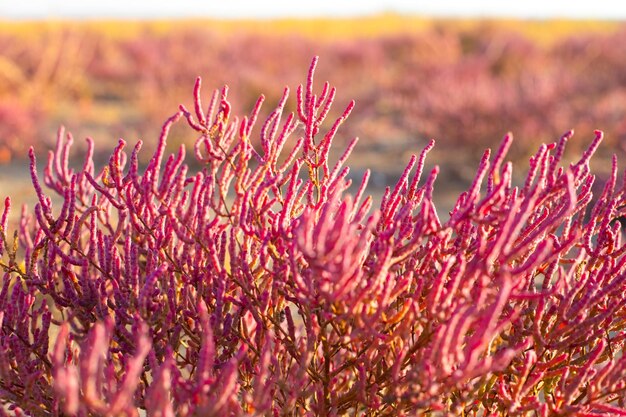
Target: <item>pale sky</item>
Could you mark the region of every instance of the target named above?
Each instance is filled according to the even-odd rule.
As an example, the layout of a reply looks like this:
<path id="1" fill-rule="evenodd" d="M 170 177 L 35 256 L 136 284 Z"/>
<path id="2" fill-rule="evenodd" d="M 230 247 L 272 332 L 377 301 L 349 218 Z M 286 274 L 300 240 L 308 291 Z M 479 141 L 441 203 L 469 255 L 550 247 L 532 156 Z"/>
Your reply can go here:
<path id="1" fill-rule="evenodd" d="M 278 0 L 265 2 L 258 0 L 178 0 L 174 1 L 140 0 L 0 0 L 0 18 L 38 19 L 43 18 L 165 18 L 188 17 L 246 18 L 333 16 L 355 16 L 386 12 L 408 13 L 438 16 L 461 17 L 508 17 L 531 18 L 573 18 L 626 20 L 626 0 L 569 1 L 565 0 L 529 0 L 519 1 L 491 0 L 313 0 L 306 1 L 296 0 Z"/>

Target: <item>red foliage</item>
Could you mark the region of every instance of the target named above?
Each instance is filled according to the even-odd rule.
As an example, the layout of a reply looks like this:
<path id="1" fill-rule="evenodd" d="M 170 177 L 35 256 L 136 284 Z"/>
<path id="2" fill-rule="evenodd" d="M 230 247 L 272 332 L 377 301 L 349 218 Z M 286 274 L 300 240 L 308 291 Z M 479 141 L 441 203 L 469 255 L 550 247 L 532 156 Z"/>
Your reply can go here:
<path id="1" fill-rule="evenodd" d="M 191 416 L 298 415 L 493 415 L 626 415 L 626 359 L 622 353 L 626 332 L 626 249 L 618 219 L 626 213 L 626 183 L 617 188 L 617 158 L 602 193 L 591 206 L 594 179 L 588 163 L 603 139 L 600 131 L 577 163 L 561 167 L 561 158 L 572 131 L 551 145 L 542 145 L 531 159 L 523 185 L 514 188 L 512 165 L 504 160 L 513 138 L 508 134 L 493 157 L 486 150 L 470 188 L 459 197 L 447 220 L 441 222 L 432 199 L 438 167 L 421 180 L 424 161 L 434 142 L 412 157 L 395 187 L 388 187 L 378 210 L 371 212 L 372 198 L 364 197 L 369 171 L 355 195 L 349 193 L 346 162 L 356 139 L 335 165 L 327 159 L 335 134 L 352 109 L 351 102 L 327 130 L 323 127 L 336 91 L 327 84 L 315 90 L 313 84 L 314 60 L 305 86 L 297 88 L 295 112 L 286 112 L 289 89 L 262 125 L 255 125 L 264 98 L 259 99 L 249 115 L 238 119 L 233 113 L 226 88 L 215 93 L 206 108 L 197 79 L 192 111 L 183 106 L 163 126 L 157 148 L 145 170 L 138 167 L 139 141 L 129 156 L 121 139 L 104 168 L 95 171 L 92 141 L 82 169 L 74 171 L 67 163 L 72 140 L 61 131 L 44 173 L 44 184 L 63 198 L 63 206 L 56 210 L 40 185 L 34 152 L 31 148 L 31 173 L 38 200 L 34 218 L 25 211 L 14 244 L 6 231 L 10 200 L 6 200 L 1 223 L 0 264 L 4 272 L 0 297 L 0 402 L 18 416 L 105 415 Z M 185 148 L 167 156 L 166 143 L 171 127 L 182 120 L 198 135 L 194 152 L 203 169 L 193 173 L 185 161 Z"/>

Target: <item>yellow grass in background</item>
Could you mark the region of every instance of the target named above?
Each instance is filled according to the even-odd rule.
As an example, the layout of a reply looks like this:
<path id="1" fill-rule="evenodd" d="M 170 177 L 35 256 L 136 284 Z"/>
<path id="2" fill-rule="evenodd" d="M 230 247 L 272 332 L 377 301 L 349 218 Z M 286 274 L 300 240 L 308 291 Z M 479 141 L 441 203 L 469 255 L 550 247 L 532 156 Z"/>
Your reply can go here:
<path id="1" fill-rule="evenodd" d="M 229 34 L 245 32 L 250 33 L 262 33 L 266 35 L 278 35 L 296 34 L 317 39 L 334 40 L 338 38 L 351 38 L 372 37 L 421 32 L 437 26 L 447 27 L 454 30 L 475 28 L 486 24 L 495 28 L 500 28 L 518 32 L 540 44 L 547 45 L 564 37 L 575 34 L 606 33 L 617 30 L 621 22 L 611 21 L 587 20 L 529 20 L 507 19 L 490 20 L 470 19 L 435 19 L 426 17 L 391 14 L 381 14 L 367 17 L 351 18 L 272 19 L 266 20 L 232 20 L 198 19 L 136 21 L 130 20 L 92 20 L 82 21 L 60 20 L 34 21 L 0 21 L 0 33 L 29 37 L 34 37 L 41 33 L 70 28 L 86 29 L 105 34 L 112 38 L 131 38 L 143 32 L 166 33 L 183 29 L 210 28 L 220 33 Z"/>

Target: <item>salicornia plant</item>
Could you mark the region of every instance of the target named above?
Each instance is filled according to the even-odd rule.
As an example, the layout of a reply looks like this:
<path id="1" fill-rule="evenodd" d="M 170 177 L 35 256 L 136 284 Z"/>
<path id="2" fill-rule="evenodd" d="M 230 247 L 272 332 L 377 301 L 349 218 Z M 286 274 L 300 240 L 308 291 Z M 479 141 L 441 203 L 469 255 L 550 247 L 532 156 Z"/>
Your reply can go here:
<path id="1" fill-rule="evenodd" d="M 94 168 L 91 140 L 82 170 L 70 169 L 68 161 L 72 139 L 61 131 L 42 178 L 45 186 L 62 197 L 62 207 L 54 207 L 42 187 L 31 148 L 31 176 L 39 200 L 32 216 L 25 210 L 15 236 L 7 230 L 9 198 L 2 216 L 1 264 L 4 272 L 0 294 L 0 414 L 23 416 L 260 416 L 421 415 L 506 416 L 625 415 L 626 363 L 622 353 L 626 332 L 626 249 L 617 219 L 625 213 L 626 188 L 617 186 L 617 161 L 601 195 L 593 200 L 589 160 L 603 138 L 600 132 L 579 161 L 564 168 L 560 163 L 570 131 L 555 144 L 541 146 L 531 159 L 529 172 L 518 188 L 512 185 L 512 165 L 504 160 L 512 139 L 508 134 L 493 157 L 486 151 L 469 190 L 461 195 L 444 223 L 432 203 L 437 167 L 421 180 L 425 157 L 434 143 L 412 158 L 395 186 L 387 188 L 377 211 L 365 191 L 369 172 L 352 195 L 345 163 L 357 140 L 353 140 L 335 164 L 328 161 L 334 136 L 353 108 L 352 102 L 335 122 L 324 124 L 336 94 L 327 82 L 319 92 L 313 87 L 314 59 L 305 86 L 297 89 L 296 113 L 285 114 L 289 89 L 263 124 L 256 124 L 263 96 L 246 117 L 233 117 L 226 89 L 214 92 L 207 110 L 201 102 L 200 79 L 195 84 L 193 110 L 182 107 L 165 123 L 155 152 L 144 170 L 139 163 L 140 141 L 128 155 L 121 140 L 103 169 Z M 185 163 L 185 147 L 168 157 L 165 144 L 172 124 L 183 122 L 199 134 L 194 149 L 196 172 Z"/>

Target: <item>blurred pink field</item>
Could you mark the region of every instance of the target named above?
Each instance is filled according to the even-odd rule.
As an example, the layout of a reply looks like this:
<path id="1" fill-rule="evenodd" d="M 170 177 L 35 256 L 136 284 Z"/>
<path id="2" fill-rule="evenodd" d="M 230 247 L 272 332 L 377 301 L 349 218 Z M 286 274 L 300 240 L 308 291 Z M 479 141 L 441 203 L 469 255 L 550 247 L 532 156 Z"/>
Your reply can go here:
<path id="1" fill-rule="evenodd" d="M 523 162 L 539 143 L 553 141 L 568 129 L 576 129 L 578 137 L 591 138 L 596 127 L 606 129 L 606 144 L 617 150 L 626 140 L 626 50 L 617 46 L 626 44 L 626 30 L 613 22 L 436 21 L 385 15 L 357 21 L 326 20 L 266 22 L 264 26 L 252 21 L 237 22 L 201 21 L 181 22 L 7 23 L 0 32 L 0 160 L 24 159 L 29 144 L 53 144 L 55 131 L 62 123 L 74 134 L 79 148 L 88 135 L 107 148 L 122 137 L 131 142 L 142 139 L 148 148 L 155 144 L 161 122 L 181 103 L 189 104 L 189 86 L 197 76 L 203 76 L 205 88 L 216 89 L 231 83 L 230 96 L 237 112 L 248 112 L 259 94 L 267 94 L 268 102 L 275 103 L 284 85 L 296 86 L 312 55 L 320 55 L 324 63 L 319 75 L 339 86 L 340 97 L 353 97 L 357 104 L 347 131 L 339 139 L 346 143 L 355 134 L 362 139 L 357 160 L 384 153 L 389 159 L 373 161 L 383 170 L 398 173 L 394 162 L 398 154 L 407 154 L 424 145 L 431 137 L 437 139 L 440 147 L 459 149 L 478 160 L 483 148 L 496 145 L 508 130 L 517 137 L 511 157 Z M 192 143 L 194 139 L 188 132 L 178 131 L 171 142 L 174 149 L 179 143 Z M 294 103 L 289 101 L 286 109 L 293 110 Z M 581 149 L 574 143 L 572 153 Z"/>
<path id="2" fill-rule="evenodd" d="M 608 176 L 610 154 L 622 151 L 626 138 L 626 50 L 616 46 L 626 44 L 626 28 L 600 22 L 500 22 L 434 21 L 390 15 L 357 21 L 275 21 L 260 27 L 256 22 L 178 22 L 125 23 L 117 22 L 71 23 L 7 23 L 0 31 L 0 163 L 0 189 L 16 201 L 11 220 L 15 220 L 22 202 L 34 202 L 26 161 L 27 147 L 34 144 L 42 163 L 60 125 L 64 125 L 74 134 L 76 146 L 71 160 L 81 160 L 86 136 L 95 138 L 98 160 L 121 136 L 131 145 L 142 138 L 147 152 L 154 149 L 162 121 L 182 103 L 189 105 L 189 88 L 196 76 L 202 75 L 207 90 L 231 83 L 230 94 L 236 113 L 248 113 L 259 94 L 266 94 L 268 103 L 276 103 L 284 86 L 296 87 L 312 56 L 321 55 L 320 79 L 328 79 L 339 87 L 338 107 L 345 106 L 347 97 L 357 100 L 350 122 L 336 140 L 344 145 L 355 135 L 361 139 L 350 161 L 356 176 L 366 168 L 373 168 L 371 193 L 381 196 L 382 187 L 398 178 L 401 166 L 432 137 L 438 142 L 426 164 L 442 166 L 435 198 L 445 216 L 459 191 L 469 184 L 484 148 L 496 146 L 507 131 L 512 131 L 516 139 L 509 154 L 520 170 L 540 142 L 553 142 L 565 131 L 574 128 L 577 133 L 564 158 L 578 153 L 599 127 L 606 131 L 605 143 L 595 160 L 601 175 Z M 193 133 L 175 129 L 168 145 L 171 150 L 195 140 Z M 286 110 L 293 110 L 296 102 L 288 100 Z"/>

